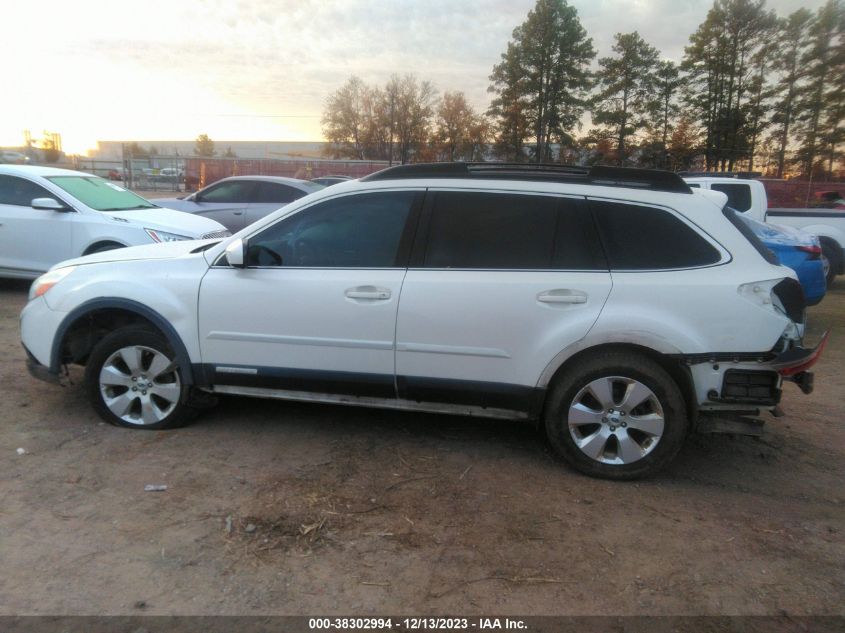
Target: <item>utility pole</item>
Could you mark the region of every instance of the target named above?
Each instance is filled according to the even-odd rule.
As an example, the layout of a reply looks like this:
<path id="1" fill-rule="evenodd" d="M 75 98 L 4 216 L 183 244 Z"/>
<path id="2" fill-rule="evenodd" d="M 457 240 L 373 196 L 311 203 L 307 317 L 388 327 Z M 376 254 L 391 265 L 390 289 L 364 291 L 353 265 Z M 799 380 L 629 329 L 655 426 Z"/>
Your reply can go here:
<path id="1" fill-rule="evenodd" d="M 393 160 L 393 153 L 394 117 L 395 99 L 395 95 L 391 89 L 390 100 L 390 114 L 389 137 L 389 166 L 392 166 Z"/>

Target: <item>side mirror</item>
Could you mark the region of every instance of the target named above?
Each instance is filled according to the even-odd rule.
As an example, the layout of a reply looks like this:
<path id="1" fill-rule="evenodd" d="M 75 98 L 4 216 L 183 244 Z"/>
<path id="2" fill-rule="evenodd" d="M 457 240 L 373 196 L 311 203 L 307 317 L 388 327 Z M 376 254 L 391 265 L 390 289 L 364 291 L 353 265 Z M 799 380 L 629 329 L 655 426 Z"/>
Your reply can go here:
<path id="1" fill-rule="evenodd" d="M 71 211 L 71 209 L 54 198 L 36 198 L 31 201 L 31 208 L 39 210 L 49 210 L 61 212 L 66 212 Z"/>
<path id="2" fill-rule="evenodd" d="M 239 238 L 234 240 L 226 247 L 225 252 L 229 265 L 235 268 L 245 268 L 245 259 L 246 243 L 241 239 Z"/>

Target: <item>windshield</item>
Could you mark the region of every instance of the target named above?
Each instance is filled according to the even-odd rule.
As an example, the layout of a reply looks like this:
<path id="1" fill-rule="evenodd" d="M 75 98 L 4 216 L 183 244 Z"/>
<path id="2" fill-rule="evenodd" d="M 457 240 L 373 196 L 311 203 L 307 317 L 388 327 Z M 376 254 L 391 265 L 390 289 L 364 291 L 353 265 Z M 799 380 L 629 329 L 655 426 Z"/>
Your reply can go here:
<path id="1" fill-rule="evenodd" d="M 55 176 L 47 179 L 92 209 L 99 211 L 123 211 L 137 209 L 159 208 L 138 195 L 104 179 L 93 176 Z"/>

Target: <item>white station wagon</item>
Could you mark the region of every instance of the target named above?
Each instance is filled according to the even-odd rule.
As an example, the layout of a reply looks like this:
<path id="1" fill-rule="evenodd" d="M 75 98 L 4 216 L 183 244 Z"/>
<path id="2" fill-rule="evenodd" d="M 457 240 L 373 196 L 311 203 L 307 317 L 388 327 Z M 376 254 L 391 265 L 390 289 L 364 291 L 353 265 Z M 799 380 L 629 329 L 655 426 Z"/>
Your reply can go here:
<path id="1" fill-rule="evenodd" d="M 70 258 L 132 245 L 229 236 L 230 232 L 222 225 L 212 220 L 161 208 L 128 190 L 104 179 L 87 173 L 49 167 L 0 165 L 0 277 L 32 279 L 49 269 L 53 264 Z"/>
<path id="2" fill-rule="evenodd" d="M 56 381 L 68 363 L 85 364 L 86 388 L 94 408 L 109 422 L 131 428 L 162 429 L 184 424 L 196 409 L 222 394 L 539 420 L 557 452 L 579 471 L 622 480 L 652 473 L 675 457 L 687 433 L 708 421 L 742 419 L 778 405 L 783 380 L 795 381 L 807 394 L 812 388 L 811 366 L 822 349 L 803 349 L 804 300 L 793 271 L 765 260 L 763 246 L 727 206 L 724 194 L 691 190 L 676 174 L 645 170 L 453 163 L 394 167 L 353 182 L 339 184 L 290 204 L 225 240 L 124 249 L 63 262 L 34 283 L 20 324 L 32 374 Z"/>

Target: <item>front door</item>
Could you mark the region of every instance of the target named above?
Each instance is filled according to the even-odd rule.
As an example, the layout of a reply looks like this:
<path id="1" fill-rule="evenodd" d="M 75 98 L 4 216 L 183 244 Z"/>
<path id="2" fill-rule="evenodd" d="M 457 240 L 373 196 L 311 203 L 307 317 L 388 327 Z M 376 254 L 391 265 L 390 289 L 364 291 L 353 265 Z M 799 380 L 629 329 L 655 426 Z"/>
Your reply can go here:
<path id="1" fill-rule="evenodd" d="M 420 193 L 404 191 L 347 195 L 319 202 L 279 221 L 248 238 L 245 269 L 231 268 L 223 262 L 211 268 L 201 283 L 199 303 L 200 344 L 207 380 L 217 386 L 310 393 L 344 394 L 362 397 L 394 398 L 394 359 L 396 314 Z"/>

